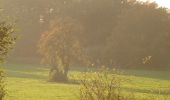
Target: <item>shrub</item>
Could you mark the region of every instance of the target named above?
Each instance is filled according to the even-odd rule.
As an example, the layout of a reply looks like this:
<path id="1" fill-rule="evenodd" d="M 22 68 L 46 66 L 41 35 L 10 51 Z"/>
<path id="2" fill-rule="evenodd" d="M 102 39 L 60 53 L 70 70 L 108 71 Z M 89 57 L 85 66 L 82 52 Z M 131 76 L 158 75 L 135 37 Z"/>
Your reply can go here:
<path id="1" fill-rule="evenodd" d="M 5 59 L 8 54 L 9 50 L 10 50 L 12 49 L 14 44 L 15 44 L 16 37 L 14 35 L 14 30 L 15 32 L 14 27 L 12 24 L 9 24 L 5 22 L 0 22 L 0 64 L 4 62 Z M 6 94 L 5 86 L 4 81 L 4 74 L 3 70 L 0 70 L 0 100 L 3 100 Z"/>
<path id="2" fill-rule="evenodd" d="M 0 70 L 0 100 L 3 100 L 4 96 L 5 98 L 6 93 L 4 81 L 4 71 L 2 70 Z"/>
<path id="3" fill-rule="evenodd" d="M 82 77 L 79 78 L 81 78 L 80 83 L 80 89 L 79 100 L 156 100 L 161 99 L 156 95 L 147 95 L 147 96 L 143 94 L 142 96 L 135 95 L 133 92 L 129 93 L 125 92 L 123 92 L 122 85 L 123 81 L 126 81 L 120 77 L 118 72 L 116 70 L 112 70 L 110 71 L 107 69 L 101 69 L 101 70 L 93 72 L 87 72 L 83 73 Z M 170 100 L 168 99 L 170 98 L 165 95 L 169 93 L 169 89 L 163 90 L 162 91 L 160 87 L 158 90 L 156 89 L 151 92 L 152 93 L 164 94 L 161 98 L 162 98 L 164 99 L 162 100 Z"/>
<path id="4" fill-rule="evenodd" d="M 84 73 L 84 74 L 81 80 L 80 95 L 80 100 L 121 100 L 119 99 L 123 100 L 120 98 L 124 98 L 121 95 L 120 85 L 121 80 L 116 73 L 118 73 L 114 70 L 110 71 L 107 69 L 102 69 L 96 72 L 93 72 L 89 73 L 89 72 Z"/>

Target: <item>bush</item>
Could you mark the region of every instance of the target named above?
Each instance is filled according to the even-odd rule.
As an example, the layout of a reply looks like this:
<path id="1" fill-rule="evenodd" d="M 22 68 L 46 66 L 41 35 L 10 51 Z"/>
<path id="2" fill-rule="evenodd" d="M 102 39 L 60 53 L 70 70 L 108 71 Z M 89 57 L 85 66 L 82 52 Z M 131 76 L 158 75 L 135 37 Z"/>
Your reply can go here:
<path id="1" fill-rule="evenodd" d="M 136 95 L 132 92 L 128 93 L 126 92 L 121 88 L 122 86 L 123 81 L 126 81 L 119 76 L 120 73 L 115 70 L 110 71 L 107 69 L 102 69 L 96 72 L 85 72 L 81 78 L 80 83 L 80 89 L 79 100 L 158 100 L 159 98 L 158 96 L 154 95 L 150 95 L 145 96 L 144 94 L 141 96 Z M 160 88 L 157 90 L 151 90 L 153 91 L 150 93 L 154 93 L 158 92 L 158 94 L 167 94 L 169 93 L 169 89 L 165 90 L 167 91 L 162 90 L 161 92 Z M 168 99 L 170 98 L 165 95 L 162 96 L 163 100 L 170 100 Z"/>
<path id="2" fill-rule="evenodd" d="M 4 79 L 4 71 L 2 70 L 0 70 L 0 100 L 3 100 L 6 94 L 5 86 Z"/>
<path id="3" fill-rule="evenodd" d="M 103 69 L 96 72 L 94 72 L 88 73 L 89 72 L 84 73 L 83 77 L 81 81 L 80 94 L 80 100 L 119 100 L 123 98 L 121 95 L 120 85 L 121 80 L 116 73 L 118 73 L 114 70 L 110 71 L 107 69 Z"/>
<path id="4" fill-rule="evenodd" d="M 15 32 L 14 27 L 12 24 L 9 24 L 5 22 L 0 22 L 0 64 L 4 62 L 5 59 L 8 54 L 9 50 L 10 50 L 12 49 L 14 44 L 15 44 L 16 37 L 14 35 L 14 30 Z M 6 94 L 5 86 L 4 81 L 4 74 L 3 70 L 0 70 L 0 100 L 3 100 Z"/>

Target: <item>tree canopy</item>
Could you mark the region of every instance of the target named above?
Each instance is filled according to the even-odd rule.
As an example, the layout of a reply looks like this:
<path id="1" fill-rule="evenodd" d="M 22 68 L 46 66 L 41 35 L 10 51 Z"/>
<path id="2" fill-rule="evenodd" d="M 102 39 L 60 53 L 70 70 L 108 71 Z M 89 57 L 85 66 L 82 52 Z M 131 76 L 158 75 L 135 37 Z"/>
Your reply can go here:
<path id="1" fill-rule="evenodd" d="M 52 23 L 51 27 L 47 33 L 46 31 L 43 35 L 42 33 L 41 39 L 39 45 L 39 50 L 43 57 L 44 57 L 43 62 L 45 62 L 49 65 L 51 66 L 51 70 L 50 74 L 57 74 L 52 76 L 52 79 L 49 80 L 56 81 L 54 80 L 60 81 L 60 79 L 65 80 L 67 80 L 67 75 L 70 64 L 72 64 L 80 60 L 82 58 L 79 58 L 83 55 L 82 52 L 81 44 L 80 44 L 78 36 L 81 34 L 82 29 L 80 25 L 74 20 L 70 18 L 67 18 L 63 19 L 57 19 Z"/>

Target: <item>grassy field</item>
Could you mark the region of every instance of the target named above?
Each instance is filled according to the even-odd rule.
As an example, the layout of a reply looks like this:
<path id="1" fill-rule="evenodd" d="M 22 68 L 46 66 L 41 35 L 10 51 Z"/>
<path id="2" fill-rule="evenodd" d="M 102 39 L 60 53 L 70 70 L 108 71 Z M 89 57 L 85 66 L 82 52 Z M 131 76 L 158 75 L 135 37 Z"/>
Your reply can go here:
<path id="1" fill-rule="evenodd" d="M 6 82 L 7 80 L 7 86 L 8 94 L 6 98 L 6 100 L 76 100 L 77 96 L 75 96 L 79 94 L 79 84 L 53 83 L 47 82 L 48 76 L 48 68 L 43 67 L 41 66 L 31 65 L 11 64 L 7 64 L 6 63 L 5 68 L 7 75 Z M 128 94 L 128 93 L 133 94 L 139 97 L 144 97 L 148 98 L 151 97 L 156 96 L 157 100 L 170 100 L 170 71 L 168 70 L 165 71 L 161 70 L 157 71 L 151 70 L 148 71 L 144 70 L 134 70 L 130 69 L 128 70 L 123 70 L 123 74 L 120 76 L 126 81 L 123 81 L 122 86 L 124 92 Z M 79 70 L 73 70 L 69 72 L 69 77 L 73 79 L 75 78 L 71 76 L 77 76 L 81 75 L 81 71 Z"/>

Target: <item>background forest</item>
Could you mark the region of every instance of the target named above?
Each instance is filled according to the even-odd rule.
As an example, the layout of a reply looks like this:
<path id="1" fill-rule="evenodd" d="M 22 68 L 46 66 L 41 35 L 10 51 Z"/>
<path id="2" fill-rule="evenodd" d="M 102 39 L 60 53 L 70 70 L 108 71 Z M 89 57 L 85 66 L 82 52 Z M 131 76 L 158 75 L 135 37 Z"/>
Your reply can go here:
<path id="1" fill-rule="evenodd" d="M 153 3 L 148 3 L 136 2 L 135 0 L 128 2 L 125 0 L 97 0 L 99 1 L 91 0 L 85 0 L 87 1 L 79 0 L 49 0 L 51 1 L 43 0 L 36 0 L 30 1 L 16 0 L 10 1 L 2 0 L 3 15 L 12 17 L 16 23 L 17 27 L 19 27 L 18 32 L 21 38 L 18 41 L 17 46 L 13 54 L 15 61 L 20 61 L 24 62 L 29 63 L 33 62 L 38 63 L 40 57 L 37 51 L 37 44 L 39 40 L 42 33 L 49 30 L 49 26 L 58 19 L 63 20 L 67 19 L 76 21 L 76 24 L 82 27 L 82 29 L 77 35 L 87 53 L 90 57 L 93 62 L 103 64 L 107 64 L 110 66 L 124 66 L 133 67 L 146 66 L 149 64 L 150 67 L 168 67 L 169 65 L 169 35 L 170 31 L 169 27 L 170 21 L 168 9 L 164 8 L 158 8 L 157 4 Z M 151 60 L 148 62 L 144 62 L 147 58 Z"/>

